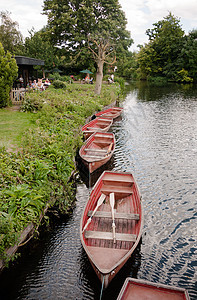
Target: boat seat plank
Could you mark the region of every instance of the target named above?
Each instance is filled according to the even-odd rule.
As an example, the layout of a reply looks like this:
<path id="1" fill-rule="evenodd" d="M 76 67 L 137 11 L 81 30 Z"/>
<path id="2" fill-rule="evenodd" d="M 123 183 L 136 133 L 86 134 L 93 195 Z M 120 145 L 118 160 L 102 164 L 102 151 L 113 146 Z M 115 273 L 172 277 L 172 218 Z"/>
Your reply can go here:
<path id="1" fill-rule="evenodd" d="M 84 154 L 83 156 L 82 154 L 82 158 L 93 158 L 98 159 L 102 159 L 106 156 L 101 156 L 97 155 L 99 156 L 95 155 Z"/>
<path id="2" fill-rule="evenodd" d="M 139 214 L 129 213 L 119 213 L 115 212 L 114 216 L 116 217 L 114 218 L 120 219 L 135 220 L 139 220 Z M 96 211 L 96 214 L 95 212 L 94 217 L 101 217 L 108 218 L 112 218 L 112 213 L 107 211 Z M 88 216 L 91 216 L 93 212 L 94 211 L 88 211 Z"/>
<path id="3" fill-rule="evenodd" d="M 117 186 L 103 185 L 101 189 L 101 192 L 112 193 L 112 192 L 116 193 L 127 194 L 132 194 L 132 191 L 130 186 Z"/>
<path id="4" fill-rule="evenodd" d="M 100 127 L 86 127 L 86 130 L 95 130 L 100 129 Z"/>
<path id="5" fill-rule="evenodd" d="M 111 119 L 99 118 L 101 117 L 97 118 L 99 123 L 99 121 L 105 121 L 106 124 L 106 122 L 110 123 L 111 121 Z"/>
<path id="6" fill-rule="evenodd" d="M 118 174 L 113 175 L 109 174 L 105 174 L 105 177 L 103 179 L 104 182 L 112 181 L 121 182 L 125 182 L 134 183 L 133 178 L 132 180 L 131 176 L 128 175 L 122 176 Z"/>
<path id="7" fill-rule="evenodd" d="M 96 152 L 100 152 L 107 153 L 107 150 L 103 149 L 93 149 L 85 148 L 84 151 Z"/>
<path id="8" fill-rule="evenodd" d="M 113 240 L 113 233 L 111 232 L 93 231 L 85 231 L 85 238 L 103 239 L 108 240 Z M 116 239 L 117 241 L 134 242 L 136 241 L 136 235 L 134 234 L 116 233 Z"/>
<path id="9" fill-rule="evenodd" d="M 110 139 L 108 138 L 112 139 L 112 135 L 110 134 L 105 133 L 105 135 L 99 133 L 95 135 L 95 138 L 99 137 L 100 138 L 107 138 Z"/>

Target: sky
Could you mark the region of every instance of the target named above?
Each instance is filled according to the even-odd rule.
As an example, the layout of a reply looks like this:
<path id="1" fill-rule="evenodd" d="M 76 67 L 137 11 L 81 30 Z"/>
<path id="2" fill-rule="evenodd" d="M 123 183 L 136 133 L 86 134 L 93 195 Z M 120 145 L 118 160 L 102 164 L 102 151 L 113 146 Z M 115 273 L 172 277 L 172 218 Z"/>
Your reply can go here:
<path id="1" fill-rule="evenodd" d="M 132 45 L 131 50 L 138 50 L 137 45 L 139 44 L 143 45 L 148 41 L 148 37 L 145 33 L 147 29 L 153 28 L 153 24 L 161 20 L 171 12 L 176 17 L 180 18 L 180 25 L 186 34 L 193 29 L 197 29 L 197 0 L 119 0 L 128 22 L 127 27 L 131 34 L 132 39 L 134 40 L 134 44 Z M 24 37 L 29 36 L 29 31 L 34 27 L 36 31 L 40 30 L 43 26 L 47 24 L 47 16 L 42 15 L 42 10 L 43 0 L 35 0 L 31 1 L 27 0 L 0 0 L 0 11 L 7 11 L 11 12 L 11 19 L 18 22 L 20 31 Z"/>

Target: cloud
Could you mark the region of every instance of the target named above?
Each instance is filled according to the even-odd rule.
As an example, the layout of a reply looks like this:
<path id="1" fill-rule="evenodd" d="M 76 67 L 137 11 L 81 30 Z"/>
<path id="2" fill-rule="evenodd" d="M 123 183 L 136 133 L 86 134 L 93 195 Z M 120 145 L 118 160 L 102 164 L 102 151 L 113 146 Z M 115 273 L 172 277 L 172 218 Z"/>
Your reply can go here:
<path id="1" fill-rule="evenodd" d="M 132 46 L 132 50 L 136 50 L 138 44 L 143 44 L 149 40 L 145 33 L 148 28 L 153 28 L 153 23 L 155 23 L 167 16 L 170 12 L 176 17 L 180 19 L 180 24 L 185 32 L 186 34 L 193 29 L 197 28 L 196 7 L 196 0 L 138 0 L 140 1 L 132 0 L 119 0 L 123 10 L 125 12 L 128 23 L 127 28 L 131 33 L 131 36 L 134 40 L 134 45 Z"/>
<path id="2" fill-rule="evenodd" d="M 29 35 L 28 31 L 32 29 L 33 26 L 37 32 L 39 30 L 47 24 L 47 16 L 40 14 L 42 13 L 42 9 L 43 1 L 41 0 L 35 0 L 31 2 L 26 0 L 1 0 L 1 7 L 2 7 L 1 11 L 7 11 L 11 12 L 11 16 L 10 16 L 13 21 L 17 21 L 19 25 L 19 29 L 23 36 L 26 37 Z"/>
<path id="3" fill-rule="evenodd" d="M 182 25 L 182 29 L 187 33 L 193 29 L 197 28 L 196 5 L 196 0 L 119 0 L 128 22 L 127 29 L 131 32 L 131 36 L 134 40 L 134 44 L 131 49 L 137 50 L 137 44 L 143 44 L 149 40 L 145 32 L 148 28 L 153 28 L 153 24 L 161 20 L 171 12 L 176 17 L 180 18 L 180 25 Z M 19 25 L 19 29 L 24 37 L 29 36 L 28 31 L 32 29 L 33 26 L 37 31 L 47 24 L 47 16 L 42 15 L 43 7 L 43 0 L 36 0 L 32 1 L 22 0 L 1 0 L 1 10 L 8 10 L 11 14 L 12 21 L 17 21 Z"/>

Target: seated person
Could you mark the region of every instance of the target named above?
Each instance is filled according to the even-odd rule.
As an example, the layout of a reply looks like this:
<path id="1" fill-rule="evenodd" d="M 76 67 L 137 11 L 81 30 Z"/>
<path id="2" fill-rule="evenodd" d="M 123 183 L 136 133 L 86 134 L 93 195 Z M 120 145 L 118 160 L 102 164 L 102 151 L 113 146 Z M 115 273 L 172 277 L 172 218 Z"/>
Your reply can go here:
<path id="1" fill-rule="evenodd" d="M 48 78 L 47 77 L 44 83 L 44 86 L 47 87 L 51 84 Z"/>
<path id="2" fill-rule="evenodd" d="M 38 79 L 37 87 L 41 90 L 44 90 L 44 86 L 42 82 L 42 79 Z"/>
<path id="3" fill-rule="evenodd" d="M 89 83 L 90 79 L 88 75 L 85 77 L 85 82 L 88 83 Z"/>

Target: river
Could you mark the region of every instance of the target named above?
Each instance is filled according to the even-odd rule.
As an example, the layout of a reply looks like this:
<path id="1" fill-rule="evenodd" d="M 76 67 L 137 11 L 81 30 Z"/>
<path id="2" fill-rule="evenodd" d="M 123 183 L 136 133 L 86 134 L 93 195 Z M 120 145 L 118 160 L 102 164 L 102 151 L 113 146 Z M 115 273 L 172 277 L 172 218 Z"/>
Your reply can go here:
<path id="1" fill-rule="evenodd" d="M 124 100 L 121 104 L 124 109 L 121 119 L 115 121 L 111 129 L 116 138 L 116 147 L 113 159 L 106 167 L 117 171 L 125 171 L 133 173 L 138 184 L 142 197 L 144 212 L 144 226 L 142 240 L 134 254 L 103 293 L 102 299 L 116 299 L 124 280 L 128 276 L 185 288 L 188 290 L 191 300 L 197 299 L 197 228 L 196 224 L 197 214 L 197 175 L 197 87 L 190 85 L 180 85 L 154 86 L 143 83 L 127 85 L 127 92 Z M 88 180 L 89 184 L 84 180 L 83 176 L 78 180 L 76 196 L 76 206 L 69 217 L 56 220 L 51 226 L 50 231 L 45 231 L 37 241 L 32 242 L 23 252 L 22 256 L 8 270 L 4 270 L 0 277 L 0 300 L 27 300 L 89 299 L 99 299 L 101 289 L 101 285 L 94 272 L 82 247 L 79 236 L 79 225 L 82 211 L 91 190 L 91 186 L 96 178 L 97 174 L 94 179 Z"/>

